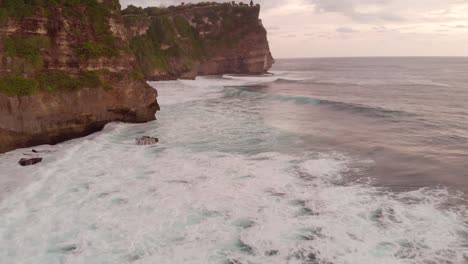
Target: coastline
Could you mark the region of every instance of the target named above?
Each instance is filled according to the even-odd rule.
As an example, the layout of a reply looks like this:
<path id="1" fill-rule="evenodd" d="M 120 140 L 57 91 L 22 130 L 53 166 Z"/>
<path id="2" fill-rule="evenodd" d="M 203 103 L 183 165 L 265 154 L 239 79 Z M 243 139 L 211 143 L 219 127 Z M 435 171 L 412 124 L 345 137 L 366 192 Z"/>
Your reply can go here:
<path id="1" fill-rule="evenodd" d="M 34 146 L 40 144 L 54 144 L 100 131 L 107 123 L 114 122 L 144 123 L 155 119 L 155 113 L 160 110 L 156 90 L 148 86 L 145 80 L 172 80 L 180 78 L 191 79 L 201 75 L 236 73 L 258 74 L 268 71 L 273 62 L 268 43 L 266 31 L 259 19 L 260 6 L 253 6 L 210 3 L 202 8 L 192 8 L 191 4 L 178 11 L 167 8 L 164 16 L 153 17 L 146 14 L 161 9 L 154 7 L 145 9 L 133 7 L 142 12 L 133 16 L 124 15 L 129 9 L 121 10 L 118 1 L 110 0 L 101 1 L 92 0 L 85 3 L 75 3 L 65 8 L 75 11 L 70 14 L 64 11 L 62 3 L 41 4 L 27 3 L 28 13 L 19 18 L 7 13 L 6 23 L 0 24 L 0 35 L 5 38 L 0 45 L 0 56 L 2 63 L 0 70 L 0 153 L 23 147 Z M 43 15 L 39 10 L 47 10 L 58 14 L 53 17 Z M 15 48 L 25 46 L 28 50 L 24 52 Z M 80 16 L 93 17 L 83 21 Z M 220 31 L 215 25 L 222 24 Z"/>

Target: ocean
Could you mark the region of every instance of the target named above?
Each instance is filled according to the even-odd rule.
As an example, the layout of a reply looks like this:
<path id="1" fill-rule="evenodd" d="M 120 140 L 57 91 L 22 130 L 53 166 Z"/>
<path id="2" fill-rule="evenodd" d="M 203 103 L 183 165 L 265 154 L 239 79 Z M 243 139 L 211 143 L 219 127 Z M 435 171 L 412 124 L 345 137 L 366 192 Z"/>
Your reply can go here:
<path id="1" fill-rule="evenodd" d="M 99 133 L 53 146 L 35 147 L 45 160 L 39 165 L 22 168 L 15 163 L 22 157 L 31 153 L 31 149 L 22 149 L 0 155 L 0 263 L 79 264 L 129 263 L 142 264 L 286 264 L 468 264 L 468 58 L 332 58 L 326 59 L 279 59 L 270 74 L 259 76 L 232 75 L 201 77 L 194 81 L 186 80 L 149 83 L 158 89 L 162 110 L 157 115 L 158 120 L 145 124 L 112 123 Z M 135 137 L 156 136 L 161 142 L 153 146 L 136 146 Z"/>

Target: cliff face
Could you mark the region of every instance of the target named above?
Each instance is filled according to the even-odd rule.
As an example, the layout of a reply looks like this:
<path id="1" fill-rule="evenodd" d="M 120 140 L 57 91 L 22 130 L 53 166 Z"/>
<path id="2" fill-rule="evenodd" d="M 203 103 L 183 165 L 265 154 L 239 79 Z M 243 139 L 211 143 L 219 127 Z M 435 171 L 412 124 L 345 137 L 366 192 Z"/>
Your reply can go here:
<path id="1" fill-rule="evenodd" d="M 114 0 L 58 1 L 40 1 L 0 0 L 0 152 L 40 144 L 51 144 L 75 137 L 86 135 L 99 130 L 107 123 L 115 121 L 132 122 L 145 122 L 155 119 L 155 113 L 159 108 L 156 98 L 156 91 L 147 85 L 130 49 L 118 1 Z"/>
<path id="2" fill-rule="evenodd" d="M 267 72 L 271 67 L 274 61 L 271 55 L 267 38 L 267 33 L 259 19 L 260 6 L 234 6 L 230 4 L 203 3 L 199 4 L 165 8 L 148 8 L 144 9 L 131 7 L 123 11 L 132 49 L 147 78 L 153 80 L 185 78 L 193 78 L 198 75 L 216 75 L 229 73 L 242 74 L 259 74 Z"/>

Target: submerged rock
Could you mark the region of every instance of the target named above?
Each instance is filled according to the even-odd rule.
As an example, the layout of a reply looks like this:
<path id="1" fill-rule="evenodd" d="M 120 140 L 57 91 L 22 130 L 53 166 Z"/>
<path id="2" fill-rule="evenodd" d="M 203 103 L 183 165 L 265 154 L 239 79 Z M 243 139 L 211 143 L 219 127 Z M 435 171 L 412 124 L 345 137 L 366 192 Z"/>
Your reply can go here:
<path id="1" fill-rule="evenodd" d="M 266 251 L 265 254 L 267 256 L 275 256 L 279 254 L 279 250 L 268 250 L 270 251 Z"/>
<path id="2" fill-rule="evenodd" d="M 43 159 L 41 158 L 22 158 L 18 163 L 20 164 L 18 165 L 24 166 L 28 166 L 36 164 L 42 162 Z"/>
<path id="3" fill-rule="evenodd" d="M 136 140 L 136 144 L 139 145 L 153 145 L 159 142 L 159 139 L 154 137 L 153 137 L 143 136 L 145 137 L 137 138 Z"/>
<path id="4" fill-rule="evenodd" d="M 32 152 L 35 153 L 49 153 L 52 151 L 46 150 L 40 150 L 32 149 Z"/>

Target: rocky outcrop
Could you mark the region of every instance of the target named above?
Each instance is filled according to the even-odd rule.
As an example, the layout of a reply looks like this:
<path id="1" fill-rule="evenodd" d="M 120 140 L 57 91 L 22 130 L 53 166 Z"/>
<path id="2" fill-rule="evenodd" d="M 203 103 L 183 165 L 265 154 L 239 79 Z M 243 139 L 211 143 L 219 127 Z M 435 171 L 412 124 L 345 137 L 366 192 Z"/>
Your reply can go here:
<path id="1" fill-rule="evenodd" d="M 87 1 L 28 1 L 0 1 L 0 152 L 5 152 L 16 148 L 42 144 L 52 144 L 98 131 L 106 124 L 113 121 L 132 122 L 146 122 L 155 119 L 155 113 L 159 108 L 156 98 L 158 94 L 145 81 L 133 54 L 128 47 L 127 31 L 123 23 L 119 2 L 115 0 L 89 0 Z"/>
<path id="2" fill-rule="evenodd" d="M 143 9 L 132 6 L 123 11 L 132 50 L 134 51 L 147 79 L 154 80 L 186 78 L 193 78 L 198 75 L 243 74 L 261 74 L 267 72 L 271 67 L 274 61 L 269 48 L 266 31 L 259 19 L 260 6 L 234 5 L 227 3 L 221 3 L 206 3 L 184 5 L 166 8 L 158 8 L 154 7 Z"/>
<path id="3" fill-rule="evenodd" d="M 138 138 L 135 140 L 137 145 L 153 145 L 158 143 L 159 141 L 159 139 L 154 137 L 144 136 L 140 138 Z"/>
<path id="4" fill-rule="evenodd" d="M 41 158 L 22 158 L 18 163 L 19 165 L 24 167 L 25 166 L 29 166 L 34 165 L 38 163 L 42 162 L 43 159 Z"/>

